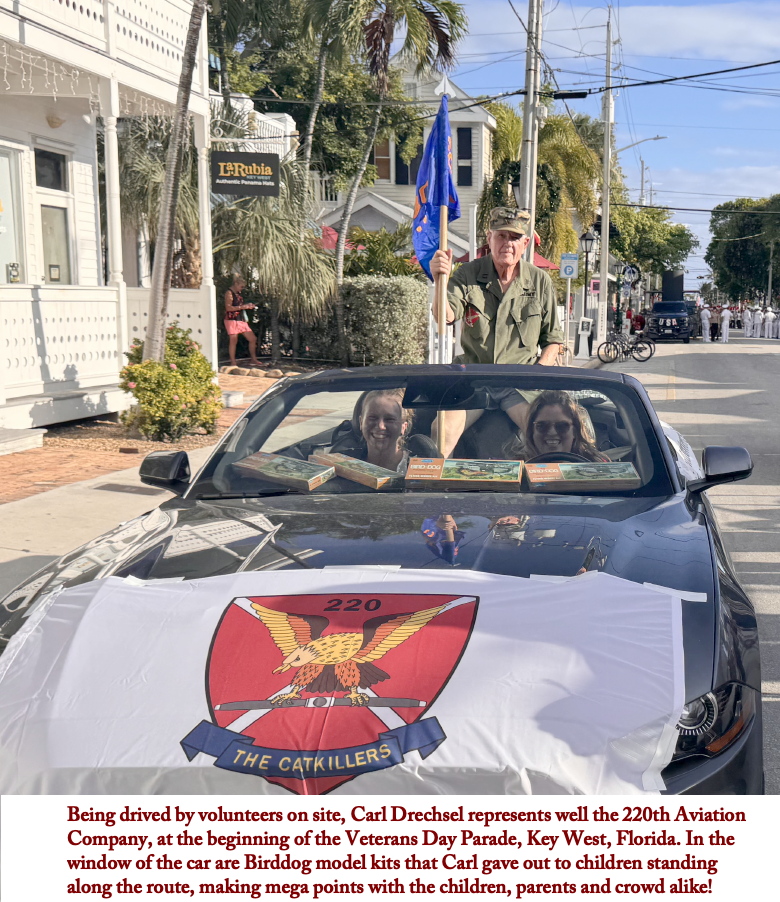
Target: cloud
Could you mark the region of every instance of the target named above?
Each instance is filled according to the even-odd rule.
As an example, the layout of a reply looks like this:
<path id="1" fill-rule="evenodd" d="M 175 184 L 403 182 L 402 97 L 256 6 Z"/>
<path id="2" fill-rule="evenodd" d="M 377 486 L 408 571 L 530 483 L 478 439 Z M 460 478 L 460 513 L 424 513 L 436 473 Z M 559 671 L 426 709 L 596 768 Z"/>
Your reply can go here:
<path id="1" fill-rule="evenodd" d="M 613 23 L 613 34 L 621 38 L 623 55 L 673 57 L 678 56 L 704 60 L 759 61 L 780 58 L 780 2 L 745 2 L 698 4 L 647 4 L 621 7 Z M 504 0 L 484 0 L 468 3 L 471 35 L 461 47 L 461 69 L 471 68 L 488 60 L 474 61 L 462 54 L 491 53 L 522 50 L 526 42 L 523 27 Z M 547 56 L 558 57 L 582 53 L 603 55 L 605 34 L 603 26 L 606 20 L 606 10 L 562 3 L 545 17 L 544 32 Z M 518 9 L 524 21 L 527 14 L 525 5 L 521 4 Z M 522 80 L 522 59 L 517 72 Z M 637 60 L 637 65 L 654 68 Z"/>
<path id="2" fill-rule="evenodd" d="M 769 97 L 757 96 L 734 95 L 721 104 L 722 111 L 733 112 L 751 108 L 764 109 L 770 108 L 777 109 L 780 100 Z"/>

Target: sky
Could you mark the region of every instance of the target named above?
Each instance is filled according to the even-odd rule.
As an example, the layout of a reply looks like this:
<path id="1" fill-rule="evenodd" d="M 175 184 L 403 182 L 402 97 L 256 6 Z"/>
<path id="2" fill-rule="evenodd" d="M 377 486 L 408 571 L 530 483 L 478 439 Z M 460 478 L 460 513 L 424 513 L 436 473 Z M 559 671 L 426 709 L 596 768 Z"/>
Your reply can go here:
<path id="1" fill-rule="evenodd" d="M 707 210 L 737 197 L 763 197 L 780 192 L 780 63 L 765 68 L 708 77 L 696 83 L 635 87 L 616 91 L 615 128 L 617 149 L 660 134 L 666 140 L 650 141 L 618 153 L 631 198 L 638 200 L 642 158 L 646 167 L 646 194 L 652 183 L 654 203 Z M 613 55 L 613 84 L 692 74 L 780 59 L 780 2 L 736 2 L 716 3 L 693 0 L 679 3 L 625 0 L 614 0 L 612 5 Z M 524 87 L 525 33 L 508 0 L 464 0 L 470 33 L 459 47 L 459 61 L 451 79 L 472 95 L 491 95 Z M 562 90 L 604 85 L 607 0 L 584 5 L 573 0 L 544 0 L 543 54 Z M 709 239 L 709 213 L 678 211 L 672 217 L 692 229 L 702 244 L 687 261 L 686 288 L 697 288 L 708 271 L 703 258 Z M 567 101 L 571 110 L 600 117 L 600 98 Z M 528 17 L 528 0 L 511 0 L 524 23 Z"/>

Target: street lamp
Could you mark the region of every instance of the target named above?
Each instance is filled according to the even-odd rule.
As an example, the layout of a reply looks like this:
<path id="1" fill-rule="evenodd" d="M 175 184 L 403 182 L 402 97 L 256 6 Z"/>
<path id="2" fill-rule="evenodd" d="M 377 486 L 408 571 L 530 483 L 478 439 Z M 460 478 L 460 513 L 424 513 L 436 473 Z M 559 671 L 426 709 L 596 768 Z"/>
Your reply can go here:
<path id="1" fill-rule="evenodd" d="M 580 246 L 585 258 L 584 277 L 583 312 L 583 316 L 587 317 L 589 309 L 588 274 L 588 266 L 589 256 L 593 249 L 597 237 L 590 228 L 589 230 L 580 236 Z M 589 339 L 589 349 L 591 348 L 592 336 L 592 330 Z"/>
<path id="2" fill-rule="evenodd" d="M 619 153 L 623 151 L 631 148 L 643 143 L 650 141 L 664 140 L 668 138 L 668 136 L 655 136 L 650 138 L 640 139 L 640 140 L 616 150 L 616 153 Z"/>

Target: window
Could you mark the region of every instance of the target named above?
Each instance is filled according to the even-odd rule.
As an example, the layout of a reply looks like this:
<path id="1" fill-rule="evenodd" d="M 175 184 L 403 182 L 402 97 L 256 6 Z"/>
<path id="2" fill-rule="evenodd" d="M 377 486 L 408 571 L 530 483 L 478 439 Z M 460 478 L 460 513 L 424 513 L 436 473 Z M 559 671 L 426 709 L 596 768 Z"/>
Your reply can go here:
<path id="1" fill-rule="evenodd" d="M 0 149 L 0 284 L 17 283 L 25 281 L 22 260 L 22 240 L 16 162 L 16 154 Z"/>
<path id="2" fill-rule="evenodd" d="M 416 185 L 417 176 L 422 159 L 423 146 L 421 143 L 415 155 L 408 165 L 402 160 L 398 144 L 396 144 L 395 151 L 396 176 L 395 181 L 397 185 Z"/>
<path id="3" fill-rule="evenodd" d="M 458 186 L 471 187 L 473 183 L 472 170 L 472 127 L 459 127 L 457 130 L 457 182 Z"/>
<path id="4" fill-rule="evenodd" d="M 42 149 L 35 149 L 35 159 L 36 181 L 37 187 L 66 192 L 68 190 L 67 161 L 66 155 Z"/>
<path id="5" fill-rule="evenodd" d="M 390 169 L 390 143 L 388 139 L 375 144 L 373 154 L 373 162 L 377 170 L 377 178 L 381 180 L 390 180 L 391 176 Z"/>
<path id="6" fill-rule="evenodd" d="M 71 284 L 70 253 L 70 238 L 68 222 L 68 211 L 66 207 L 42 205 L 41 211 L 44 263 L 44 279 L 45 283 L 62 284 Z"/>
<path id="7" fill-rule="evenodd" d="M 74 284 L 76 263 L 73 254 L 73 207 L 74 203 L 69 176 L 70 158 L 64 153 L 39 147 L 34 150 L 38 208 L 40 213 L 42 260 L 43 264 L 40 278 L 45 284 L 58 285 Z"/>

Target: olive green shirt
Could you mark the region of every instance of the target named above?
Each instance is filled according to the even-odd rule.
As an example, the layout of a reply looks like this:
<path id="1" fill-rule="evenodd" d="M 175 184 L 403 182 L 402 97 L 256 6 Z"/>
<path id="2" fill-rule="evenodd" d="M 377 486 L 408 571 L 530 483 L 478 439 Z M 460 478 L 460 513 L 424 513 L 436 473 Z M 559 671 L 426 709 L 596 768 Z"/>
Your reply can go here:
<path id="1" fill-rule="evenodd" d="M 537 348 L 563 342 L 563 333 L 558 320 L 554 289 L 549 275 L 537 267 L 521 260 L 518 274 L 503 293 L 491 255 L 461 265 L 449 280 L 448 301 L 456 319 L 462 319 L 461 342 L 464 353 L 460 359 L 464 363 L 497 364 L 530 364 L 537 357 Z"/>

